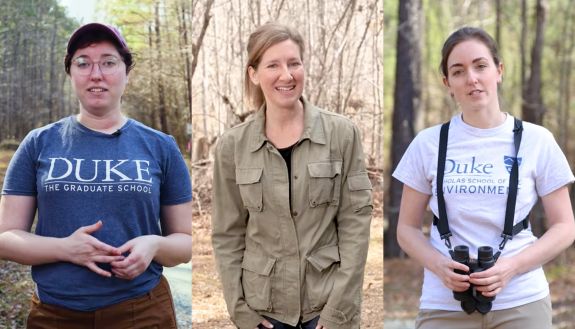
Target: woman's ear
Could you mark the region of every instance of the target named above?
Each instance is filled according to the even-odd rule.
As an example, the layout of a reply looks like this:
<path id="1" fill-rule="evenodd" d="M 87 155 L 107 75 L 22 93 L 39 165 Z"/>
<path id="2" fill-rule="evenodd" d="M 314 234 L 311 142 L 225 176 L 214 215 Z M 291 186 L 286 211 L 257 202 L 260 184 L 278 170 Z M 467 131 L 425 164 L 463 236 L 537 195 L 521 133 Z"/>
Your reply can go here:
<path id="1" fill-rule="evenodd" d="M 252 67 L 254 66 L 249 66 L 248 68 L 248 72 L 251 82 L 255 85 L 259 85 L 259 80 L 257 77 L 257 71 Z"/>
<path id="2" fill-rule="evenodd" d="M 444 76 L 442 80 L 442 81 L 445 87 L 446 86 L 448 88 L 450 88 L 449 82 L 447 78 L 447 77 Z"/>
<path id="3" fill-rule="evenodd" d="M 442 81 L 444 85 L 448 90 L 450 94 L 451 98 L 454 98 L 454 94 L 450 89 L 450 85 L 447 77 L 444 76 L 442 80 Z"/>
<path id="4" fill-rule="evenodd" d="M 498 72 L 498 77 L 497 82 L 500 83 L 502 82 L 502 75 L 504 70 L 504 66 L 503 63 L 500 63 L 498 66 L 497 70 Z"/>

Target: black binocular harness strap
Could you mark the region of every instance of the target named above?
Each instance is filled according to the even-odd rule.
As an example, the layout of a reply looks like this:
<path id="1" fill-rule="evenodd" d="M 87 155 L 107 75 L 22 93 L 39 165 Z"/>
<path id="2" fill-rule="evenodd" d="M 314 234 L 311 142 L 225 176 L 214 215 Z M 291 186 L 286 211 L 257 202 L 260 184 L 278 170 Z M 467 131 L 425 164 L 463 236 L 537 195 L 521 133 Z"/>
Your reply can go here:
<path id="1" fill-rule="evenodd" d="M 528 228 L 528 216 L 520 222 L 515 225 L 513 225 L 517 194 L 518 184 L 518 159 L 517 157 L 521 141 L 523 129 L 522 121 L 514 117 L 514 139 L 515 155 L 510 173 L 509 188 L 505 217 L 505 222 L 503 232 L 501 235 L 502 241 L 499 246 L 499 250 L 494 257 L 496 259 L 499 257 L 508 240 L 511 240 L 517 234 L 524 229 Z M 450 238 L 452 235 L 449 228 L 443 189 L 443 182 L 445 167 L 448 138 L 448 134 L 450 122 L 448 121 L 442 125 L 440 133 L 436 183 L 439 217 L 434 216 L 433 224 L 437 226 L 441 239 L 445 240 L 445 244 L 451 255 L 452 249 Z"/>

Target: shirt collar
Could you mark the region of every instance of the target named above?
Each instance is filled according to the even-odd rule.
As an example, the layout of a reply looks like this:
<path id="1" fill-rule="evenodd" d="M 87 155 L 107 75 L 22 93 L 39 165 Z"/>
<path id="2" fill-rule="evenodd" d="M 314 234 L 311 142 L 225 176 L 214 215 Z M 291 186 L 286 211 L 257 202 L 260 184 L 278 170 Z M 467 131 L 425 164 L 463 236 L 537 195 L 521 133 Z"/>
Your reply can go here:
<path id="1" fill-rule="evenodd" d="M 300 99 L 302 100 L 304 107 L 304 129 L 301 137 L 298 143 L 308 138 L 312 142 L 319 144 L 326 144 L 325 130 L 320 119 L 320 113 L 319 109 L 309 102 L 302 96 Z M 268 140 L 265 134 L 265 104 L 255 113 L 252 134 L 249 149 L 252 153 L 261 148 Z"/>

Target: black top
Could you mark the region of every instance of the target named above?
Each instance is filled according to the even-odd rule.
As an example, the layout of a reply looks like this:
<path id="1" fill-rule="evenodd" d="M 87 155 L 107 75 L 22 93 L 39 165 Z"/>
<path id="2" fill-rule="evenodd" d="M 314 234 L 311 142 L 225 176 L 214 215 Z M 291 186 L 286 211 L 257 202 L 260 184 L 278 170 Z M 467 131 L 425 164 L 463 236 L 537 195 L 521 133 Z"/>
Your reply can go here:
<path id="1" fill-rule="evenodd" d="M 285 161 L 287 166 L 288 174 L 289 196 L 290 194 L 290 210 L 291 208 L 291 193 L 292 195 L 291 188 L 291 161 L 292 151 L 295 144 L 285 148 L 278 149 L 279 153 L 281 154 Z"/>

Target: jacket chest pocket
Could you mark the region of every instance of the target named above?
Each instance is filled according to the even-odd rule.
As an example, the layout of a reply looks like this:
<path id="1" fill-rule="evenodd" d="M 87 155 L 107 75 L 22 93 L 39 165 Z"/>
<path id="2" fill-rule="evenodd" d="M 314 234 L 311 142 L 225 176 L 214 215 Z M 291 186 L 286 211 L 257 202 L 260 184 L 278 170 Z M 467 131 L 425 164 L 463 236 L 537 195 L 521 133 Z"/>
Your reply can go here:
<path id="1" fill-rule="evenodd" d="M 263 192 L 262 181 L 263 168 L 236 168 L 236 182 L 239 188 L 244 207 L 250 210 L 261 212 L 263 209 Z"/>
<path id="2" fill-rule="evenodd" d="M 342 161 L 330 161 L 326 162 L 311 163 L 307 165 L 310 178 L 309 181 L 309 203 L 311 207 L 315 207 L 324 204 L 338 205 L 340 198 L 341 176 Z"/>

